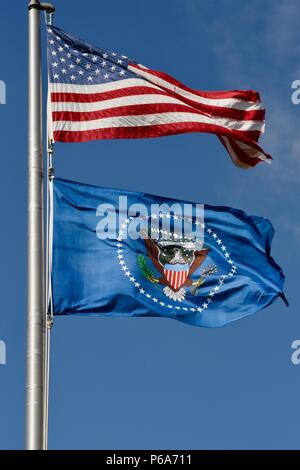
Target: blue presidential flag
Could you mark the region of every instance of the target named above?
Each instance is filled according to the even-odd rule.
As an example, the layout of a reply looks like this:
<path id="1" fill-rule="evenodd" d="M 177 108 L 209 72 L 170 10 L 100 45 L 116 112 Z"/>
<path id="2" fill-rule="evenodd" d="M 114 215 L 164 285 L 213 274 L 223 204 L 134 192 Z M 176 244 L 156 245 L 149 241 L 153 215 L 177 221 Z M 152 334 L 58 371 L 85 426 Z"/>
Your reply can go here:
<path id="1" fill-rule="evenodd" d="M 269 305 L 279 296 L 285 300 L 283 292 L 284 275 L 271 256 L 271 243 L 274 231 L 270 222 L 264 218 L 248 215 L 241 211 L 227 207 L 215 207 L 141 193 L 93 186 L 59 179 L 53 181 L 53 242 L 52 275 L 53 308 L 55 315 L 85 315 L 134 317 L 155 316 L 172 318 L 194 325 L 206 327 L 219 327 L 253 313 Z"/>

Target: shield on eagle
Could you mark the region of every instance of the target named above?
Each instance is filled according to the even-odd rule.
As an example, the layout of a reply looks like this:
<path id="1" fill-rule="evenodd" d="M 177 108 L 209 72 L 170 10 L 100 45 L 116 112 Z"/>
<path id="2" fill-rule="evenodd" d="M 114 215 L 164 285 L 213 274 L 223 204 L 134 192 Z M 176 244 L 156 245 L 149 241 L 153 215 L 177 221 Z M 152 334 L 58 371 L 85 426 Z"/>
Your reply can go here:
<path id="1" fill-rule="evenodd" d="M 162 276 L 155 280 L 164 286 L 163 291 L 166 296 L 173 300 L 181 302 L 185 298 L 186 292 L 185 287 L 189 287 L 194 284 L 190 276 L 197 270 L 206 258 L 210 248 L 204 248 L 202 242 L 183 237 L 179 238 L 171 234 L 168 239 L 156 240 L 149 238 L 144 238 L 144 242 L 146 246 L 147 253 L 153 264 Z M 149 280 L 152 280 L 150 275 Z"/>
<path id="2" fill-rule="evenodd" d="M 178 264 L 170 265 L 165 265 L 164 268 L 164 274 L 169 283 L 175 291 L 183 286 L 188 276 L 189 270 L 189 265 L 187 264 L 182 264 L 176 263 Z"/>

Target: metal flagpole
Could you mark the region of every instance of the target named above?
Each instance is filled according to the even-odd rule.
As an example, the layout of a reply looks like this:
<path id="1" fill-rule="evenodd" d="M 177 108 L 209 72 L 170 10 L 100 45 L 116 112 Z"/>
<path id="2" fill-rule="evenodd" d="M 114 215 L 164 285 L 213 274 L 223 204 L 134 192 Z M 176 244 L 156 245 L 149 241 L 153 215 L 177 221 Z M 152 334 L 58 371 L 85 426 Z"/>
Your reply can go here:
<path id="1" fill-rule="evenodd" d="M 27 327 L 27 365 L 26 388 L 26 450 L 41 450 L 45 448 L 45 417 L 44 413 L 45 379 L 44 369 L 45 359 L 45 324 L 46 314 L 44 252 L 44 210 L 43 206 L 44 192 L 43 180 L 44 176 L 43 167 L 42 134 L 41 51 L 40 24 L 40 10 L 53 11 L 53 7 L 48 4 L 42 4 L 37 0 L 30 0 L 29 8 L 29 81 L 28 96 L 29 100 L 28 129 L 28 304 Z"/>

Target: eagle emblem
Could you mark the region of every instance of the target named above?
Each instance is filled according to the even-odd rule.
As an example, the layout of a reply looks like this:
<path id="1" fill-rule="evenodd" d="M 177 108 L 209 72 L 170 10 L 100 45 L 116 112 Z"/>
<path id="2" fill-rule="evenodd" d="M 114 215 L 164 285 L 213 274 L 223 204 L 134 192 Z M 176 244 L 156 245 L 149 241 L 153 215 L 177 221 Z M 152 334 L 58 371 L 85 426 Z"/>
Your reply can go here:
<path id="1" fill-rule="evenodd" d="M 182 302 L 185 298 L 188 287 L 192 295 L 196 295 L 199 288 L 204 281 L 205 277 L 213 274 L 218 271 L 216 265 L 212 264 L 202 271 L 197 280 L 193 281 L 192 276 L 200 267 L 205 260 L 210 250 L 209 248 L 204 247 L 201 242 L 192 240 L 184 237 L 179 238 L 171 234 L 169 239 L 160 240 L 156 240 L 149 238 L 144 238 L 144 241 L 148 256 L 161 277 L 156 277 L 157 275 L 149 266 L 144 255 L 138 255 L 137 261 L 143 276 L 153 283 L 157 283 L 163 286 L 163 291 L 166 296 L 174 301 Z"/>

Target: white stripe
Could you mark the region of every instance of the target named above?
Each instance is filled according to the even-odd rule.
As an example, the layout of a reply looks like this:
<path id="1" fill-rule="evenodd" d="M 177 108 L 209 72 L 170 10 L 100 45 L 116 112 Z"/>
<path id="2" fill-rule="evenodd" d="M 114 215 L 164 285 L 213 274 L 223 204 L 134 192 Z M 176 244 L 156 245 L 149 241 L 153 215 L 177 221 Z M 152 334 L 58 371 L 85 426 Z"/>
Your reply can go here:
<path id="1" fill-rule="evenodd" d="M 264 109 L 260 102 L 251 102 L 243 100 L 231 98 L 224 98 L 214 99 L 202 97 L 198 95 L 194 94 L 166 81 L 159 77 L 153 75 L 149 73 L 145 70 L 141 70 L 133 65 L 129 65 L 128 69 L 141 76 L 144 77 L 151 82 L 157 85 L 168 89 L 184 97 L 200 103 L 205 104 L 211 106 L 221 107 L 225 107 L 242 110 L 246 110 L 248 111 Z"/>
<path id="2" fill-rule="evenodd" d="M 54 130 L 75 131 L 82 131 L 108 128 L 115 127 L 138 127 L 154 125 L 177 123 L 181 122 L 198 123 L 217 125 L 230 130 L 236 130 L 249 131 L 260 130 L 261 126 L 261 121 L 234 121 L 230 119 L 222 118 L 212 118 L 208 116 L 191 113 L 169 112 L 170 113 L 148 114 L 144 115 L 124 116 L 104 118 L 95 120 L 85 121 L 53 121 Z"/>
<path id="3" fill-rule="evenodd" d="M 88 103 L 66 102 L 52 102 L 52 111 L 57 112 L 63 111 L 72 112 L 91 112 L 96 111 L 123 106 L 135 105 L 144 104 L 157 104 L 164 103 L 179 104 L 181 105 L 185 103 L 175 98 L 169 96 L 163 95 L 152 95 L 147 94 L 143 95 L 126 96 L 107 100 Z M 188 107 L 192 108 L 192 106 L 186 105 Z"/>
<path id="4" fill-rule="evenodd" d="M 103 92 L 118 90 L 123 88 L 127 88 L 139 86 L 146 86 L 154 89 L 158 89 L 160 88 L 152 84 L 151 85 L 146 81 L 142 79 L 136 78 L 132 78 L 130 79 L 119 80 L 117 81 L 94 85 L 86 85 L 59 83 L 49 83 L 49 87 L 51 92 L 62 93 L 75 93 L 86 94 L 105 93 Z"/>

